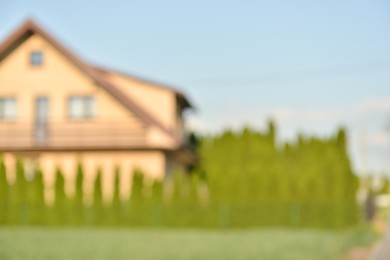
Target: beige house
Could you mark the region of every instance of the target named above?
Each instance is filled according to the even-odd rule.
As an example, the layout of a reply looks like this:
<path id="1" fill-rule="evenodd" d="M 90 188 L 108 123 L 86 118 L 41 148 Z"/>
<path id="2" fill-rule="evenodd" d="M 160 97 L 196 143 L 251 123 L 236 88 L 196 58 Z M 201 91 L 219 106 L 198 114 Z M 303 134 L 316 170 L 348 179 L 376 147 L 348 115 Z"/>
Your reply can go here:
<path id="1" fill-rule="evenodd" d="M 190 164 L 195 158 L 184 137 L 183 111 L 192 107 L 186 97 L 177 90 L 123 73 L 105 69 L 88 64 L 63 46 L 33 21 L 28 20 L 0 44 L 0 150 L 8 167 L 13 167 L 16 156 L 22 156 L 33 164 L 38 163 L 47 175 L 52 175 L 56 167 L 60 167 L 69 175 L 74 174 L 77 162 L 82 160 L 86 173 L 92 176 L 98 167 L 102 168 L 108 180 L 115 167 L 120 167 L 122 174 L 138 169 L 142 171 L 151 179 L 155 178 L 162 179 L 175 167 L 183 168 Z"/>

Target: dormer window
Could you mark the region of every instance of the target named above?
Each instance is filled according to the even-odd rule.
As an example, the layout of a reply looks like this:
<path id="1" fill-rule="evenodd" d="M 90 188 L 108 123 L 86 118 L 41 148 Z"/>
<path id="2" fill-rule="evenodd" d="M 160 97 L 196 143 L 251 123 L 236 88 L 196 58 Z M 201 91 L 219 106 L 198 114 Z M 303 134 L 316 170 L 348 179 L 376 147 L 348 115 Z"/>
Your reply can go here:
<path id="1" fill-rule="evenodd" d="M 43 63 L 43 55 L 41 51 L 34 51 L 30 53 L 30 65 L 35 67 L 36 66 L 41 66 Z"/>

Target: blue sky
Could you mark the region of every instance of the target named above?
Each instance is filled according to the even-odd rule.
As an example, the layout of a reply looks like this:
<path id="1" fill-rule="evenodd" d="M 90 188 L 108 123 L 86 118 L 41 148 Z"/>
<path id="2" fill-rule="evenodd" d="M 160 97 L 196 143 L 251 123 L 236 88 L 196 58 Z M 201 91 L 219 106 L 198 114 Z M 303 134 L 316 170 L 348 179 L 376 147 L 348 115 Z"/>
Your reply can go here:
<path id="1" fill-rule="evenodd" d="M 68 47 L 90 62 L 125 71 L 176 86 L 186 92 L 198 108 L 198 112 L 190 115 L 190 125 L 200 131 L 214 132 L 226 127 L 236 128 L 246 124 L 262 128 L 266 120 L 271 117 L 279 124 L 279 136 L 284 140 L 293 138 L 298 131 L 320 135 L 329 135 L 340 125 L 346 126 L 350 133 L 350 149 L 355 168 L 362 171 L 367 169 L 376 172 L 390 171 L 390 130 L 386 133 L 385 126 L 390 123 L 390 2 L 385 0 L 276 1 L 221 1 L 217 0 L 179 1 L 96 1 L 0 0 L 0 38 L 2 39 L 28 17 L 32 17 Z"/>

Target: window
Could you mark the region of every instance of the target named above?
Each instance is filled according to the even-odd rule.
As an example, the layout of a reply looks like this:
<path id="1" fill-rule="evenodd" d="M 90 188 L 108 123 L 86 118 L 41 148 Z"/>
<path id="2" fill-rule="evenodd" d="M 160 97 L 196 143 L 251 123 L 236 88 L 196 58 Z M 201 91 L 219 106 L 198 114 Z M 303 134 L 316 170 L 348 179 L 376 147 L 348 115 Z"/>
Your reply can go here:
<path id="1" fill-rule="evenodd" d="M 68 98 L 68 114 L 69 118 L 76 119 L 84 119 L 93 118 L 95 115 L 95 101 L 93 96 L 72 96 Z"/>
<path id="2" fill-rule="evenodd" d="M 41 66 L 43 62 L 43 56 L 42 52 L 38 51 L 33 51 L 32 53 L 31 51 L 30 58 L 30 65 L 33 66 Z"/>
<path id="3" fill-rule="evenodd" d="M 16 117 L 16 99 L 7 97 L 8 98 L 0 98 L 0 120 L 15 119 Z"/>

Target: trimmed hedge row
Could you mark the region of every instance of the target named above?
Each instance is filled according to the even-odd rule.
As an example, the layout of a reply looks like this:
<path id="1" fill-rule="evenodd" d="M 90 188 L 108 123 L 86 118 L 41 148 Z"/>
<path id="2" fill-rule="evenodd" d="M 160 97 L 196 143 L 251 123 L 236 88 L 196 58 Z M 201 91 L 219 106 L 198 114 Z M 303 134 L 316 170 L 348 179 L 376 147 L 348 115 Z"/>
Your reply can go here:
<path id="1" fill-rule="evenodd" d="M 346 136 L 344 130 L 340 130 L 335 136 L 324 139 L 299 137 L 296 142 L 280 146 L 276 144 L 274 124 L 270 123 L 267 131 L 263 133 L 249 129 L 236 132 L 226 131 L 220 135 L 203 137 L 199 144 L 200 162 L 189 175 L 178 173 L 164 183 L 156 182 L 151 186 L 144 185 L 142 172 L 135 172 L 133 176 L 131 199 L 122 202 L 119 193 L 119 168 L 116 172 L 114 194 L 111 204 L 106 204 L 103 200 L 101 171 L 98 171 L 93 193 L 93 202 L 90 206 L 83 203 L 83 167 L 79 164 L 75 184 L 76 191 L 73 197 L 65 196 L 64 179 L 60 169 L 56 171 L 55 194 L 55 203 L 50 206 L 45 205 L 43 188 L 42 173 L 38 170 L 31 180 L 26 180 L 21 159 L 17 162 L 15 183 L 8 185 L 6 181 L 6 170 L 3 163 L 0 164 L 0 225 L 99 226 L 145 226 L 211 228 L 285 226 L 300 227 L 341 228 L 358 224 L 360 212 L 355 199 L 358 186 L 358 179 L 352 172 L 346 149 Z"/>

